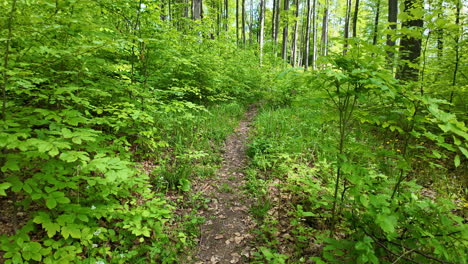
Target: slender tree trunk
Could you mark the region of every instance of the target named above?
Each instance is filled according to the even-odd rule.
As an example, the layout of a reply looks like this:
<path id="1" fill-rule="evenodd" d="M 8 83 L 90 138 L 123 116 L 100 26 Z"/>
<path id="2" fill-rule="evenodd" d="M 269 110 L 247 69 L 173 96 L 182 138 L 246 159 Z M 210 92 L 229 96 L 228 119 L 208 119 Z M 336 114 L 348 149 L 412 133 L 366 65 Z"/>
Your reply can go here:
<path id="1" fill-rule="evenodd" d="M 195 20 L 201 20 L 203 16 L 202 11 L 202 0 L 192 0 L 192 19 Z"/>
<path id="2" fill-rule="evenodd" d="M 224 24 L 225 22 L 224 27 L 225 31 L 228 32 L 229 26 L 228 28 L 229 22 L 229 0 L 225 0 L 224 3 L 224 21 L 225 19 Z"/>
<path id="3" fill-rule="evenodd" d="M 284 28 L 283 29 L 283 35 L 282 52 L 282 59 L 286 61 L 288 57 L 288 19 L 286 19 Z M 284 0 L 284 9 L 285 13 L 289 10 L 289 0 Z M 285 17 L 288 17 L 287 14 L 284 14 L 287 16 Z"/>
<path id="4" fill-rule="evenodd" d="M 250 8 L 249 13 L 250 19 L 250 23 L 248 23 L 249 27 L 249 44 L 252 45 L 253 45 L 253 23 L 254 19 L 253 12 L 254 11 L 253 6 L 253 0 L 250 0 Z"/>
<path id="5" fill-rule="evenodd" d="M 317 5 L 317 0 L 313 0 L 312 9 L 312 55 L 312 69 L 314 70 L 316 69 L 317 51 Z"/>
<path id="6" fill-rule="evenodd" d="M 186 18 L 189 18 L 189 0 L 184 0 L 183 12 L 183 16 Z"/>
<path id="7" fill-rule="evenodd" d="M 275 29 L 277 25 L 276 26 L 276 21 L 275 19 L 277 10 L 276 9 L 276 2 L 279 0 L 273 0 L 272 13 L 272 17 L 271 21 L 272 19 L 271 35 L 271 39 L 274 40 L 275 36 Z"/>
<path id="8" fill-rule="evenodd" d="M 169 21 L 172 21 L 172 6 L 171 4 L 172 0 L 168 0 L 168 17 Z"/>
<path id="9" fill-rule="evenodd" d="M 242 32 L 241 30 L 242 34 L 242 42 L 244 47 L 246 46 L 246 42 L 245 27 L 246 20 L 245 15 L 246 15 L 245 8 L 245 0 L 242 0 Z"/>
<path id="10" fill-rule="evenodd" d="M 274 38 L 274 42 L 276 46 L 278 43 L 278 38 L 280 26 L 280 8 L 281 0 L 276 0 L 276 5 L 275 10 L 276 8 L 275 19 L 274 17 L 276 28 L 275 26 Z"/>
<path id="11" fill-rule="evenodd" d="M 444 38 L 443 30 L 440 28 L 439 27 L 436 31 L 437 39 L 437 56 L 439 60 L 442 58 L 443 54 L 443 36 Z M 440 0 L 439 2 L 438 0 L 437 13 L 437 18 L 440 19 L 442 18 L 444 14 L 443 1 L 444 0 Z"/>
<path id="12" fill-rule="evenodd" d="M 421 51 L 422 40 L 420 36 L 416 37 L 412 34 L 410 35 L 406 35 L 401 38 L 400 43 L 399 55 L 401 60 L 400 64 L 397 70 L 396 77 L 398 79 L 406 80 L 410 80 L 417 81 L 419 72 L 419 67 L 413 67 L 409 64 L 418 64 Z M 421 30 L 423 26 L 423 22 L 422 18 L 410 18 L 409 20 L 403 21 L 402 28 L 405 28 L 415 30 Z M 404 13 L 410 14 L 414 8 L 415 9 L 423 8 L 423 0 L 405 0 L 404 5 Z M 423 33 L 418 33 L 419 36 Z"/>
<path id="13" fill-rule="evenodd" d="M 379 18 L 380 12 L 380 1 L 382 0 L 378 0 L 377 2 L 376 13 L 374 23 L 373 41 L 373 45 L 377 45 L 378 33 Z"/>
<path id="14" fill-rule="evenodd" d="M 398 0 L 388 0 L 388 18 L 389 28 L 391 32 L 390 34 L 387 34 L 387 40 L 386 42 L 388 50 L 387 51 L 388 63 L 392 70 L 393 72 L 394 64 L 394 50 L 395 42 L 393 39 L 393 37 L 397 28 L 398 3 Z"/>
<path id="15" fill-rule="evenodd" d="M 239 46 L 239 38 L 240 40 L 239 35 L 239 0 L 236 0 L 236 41 Z"/>
<path id="16" fill-rule="evenodd" d="M 346 9 L 345 21 L 344 32 L 344 42 L 343 55 L 346 55 L 348 49 L 349 41 L 349 28 L 351 12 L 352 4 L 352 0 L 347 0 Z"/>
<path id="17" fill-rule="evenodd" d="M 265 11 L 265 1 L 267 0 L 260 0 L 260 33 L 259 38 L 260 56 L 260 66 L 262 66 L 263 60 L 263 53 L 264 37 Z"/>
<path id="18" fill-rule="evenodd" d="M 161 1 L 160 6 L 160 17 L 161 21 L 165 21 L 166 19 L 166 3 L 163 1 Z M 139 9 L 141 8 L 139 7 L 138 7 Z"/>
<path id="19" fill-rule="evenodd" d="M 452 103 L 453 101 L 454 94 L 455 90 L 455 86 L 457 82 L 457 75 L 459 66 L 460 58 L 461 56 L 459 52 L 460 35 L 460 20 L 461 4 L 461 0 L 456 1 L 456 13 L 455 22 L 457 26 L 457 32 L 455 38 L 454 36 L 455 48 L 455 59 L 454 57 L 455 63 L 453 72 L 452 83 L 452 90 L 450 94 L 450 97 L 449 102 Z"/>
<path id="20" fill-rule="evenodd" d="M 307 19 L 306 23 L 305 42 L 305 60 L 304 67 L 307 72 L 309 66 L 310 46 L 310 35 L 311 15 L 311 0 L 307 0 Z"/>
<path id="21" fill-rule="evenodd" d="M 297 64 L 299 66 L 304 66 L 305 62 L 305 57 L 304 59 L 305 53 L 305 41 L 307 17 L 308 13 L 309 13 L 306 6 L 306 2 L 304 2 L 304 6 L 302 9 L 301 19 L 300 28 L 300 38 L 298 47 Z"/>
<path id="22" fill-rule="evenodd" d="M 353 38 L 357 39 L 357 26 L 358 18 L 359 8 L 360 0 L 356 0 L 355 3 L 355 5 L 353 17 Z"/>
<path id="23" fill-rule="evenodd" d="M 219 36 L 222 26 L 222 9 L 221 2 L 214 2 L 213 5 L 214 5 L 213 10 L 216 10 L 216 34 L 219 38 Z M 213 36 L 212 37 L 213 39 Z"/>
<path id="24" fill-rule="evenodd" d="M 322 25 L 321 47 L 321 55 L 323 56 L 327 56 L 328 54 L 328 14 L 329 0 L 326 0 L 324 10 Z"/>
<path id="25" fill-rule="evenodd" d="M 291 56 L 291 65 L 294 67 L 298 66 L 297 65 L 297 46 L 298 30 L 298 26 L 299 8 L 299 0 L 296 0 L 295 21 L 294 28 L 293 41 L 291 51 L 292 49 Z"/>

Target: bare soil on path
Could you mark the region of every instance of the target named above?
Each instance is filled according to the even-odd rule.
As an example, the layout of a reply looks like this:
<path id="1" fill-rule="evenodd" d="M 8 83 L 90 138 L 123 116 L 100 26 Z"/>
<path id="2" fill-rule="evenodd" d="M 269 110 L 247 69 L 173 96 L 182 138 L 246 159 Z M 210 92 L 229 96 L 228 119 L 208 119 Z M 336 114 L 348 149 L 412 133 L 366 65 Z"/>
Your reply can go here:
<path id="1" fill-rule="evenodd" d="M 207 208 L 199 213 L 206 219 L 205 223 L 201 226 L 201 235 L 199 239 L 199 244 L 194 263 L 199 264 L 247 263 L 254 249 L 251 242 L 253 238 L 249 231 L 255 226 L 255 222 L 249 213 L 249 206 L 251 203 L 248 196 L 241 190 L 245 182 L 243 171 L 247 160 L 245 152 L 248 133 L 250 129 L 250 124 L 257 111 L 256 105 L 252 105 L 246 113 L 244 119 L 240 122 L 239 126 L 231 136 L 229 136 L 225 142 L 222 166 L 218 171 L 215 178 L 211 179 L 203 179 L 203 183 L 198 185 L 196 189 L 204 194 L 211 201 L 207 204 Z"/>

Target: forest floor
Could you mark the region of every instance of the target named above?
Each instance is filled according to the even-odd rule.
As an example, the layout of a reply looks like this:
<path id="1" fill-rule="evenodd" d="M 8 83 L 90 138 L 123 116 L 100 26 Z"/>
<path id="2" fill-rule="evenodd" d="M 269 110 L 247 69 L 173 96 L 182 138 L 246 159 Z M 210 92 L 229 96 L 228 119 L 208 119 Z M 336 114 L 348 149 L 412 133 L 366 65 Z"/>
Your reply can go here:
<path id="1" fill-rule="evenodd" d="M 242 189 L 245 182 L 243 170 L 247 164 L 247 159 L 245 151 L 248 134 L 252 120 L 257 112 L 257 105 L 252 105 L 246 113 L 244 118 L 236 129 L 234 133 L 227 138 L 225 142 L 222 166 L 217 172 L 216 177 L 209 179 L 204 179 L 195 184 L 195 190 L 202 192 L 209 200 L 206 209 L 200 211 L 200 215 L 206 219 L 205 223 L 201 226 L 199 243 L 194 263 L 199 264 L 207 263 L 211 264 L 238 263 L 245 263 L 255 250 L 252 244 L 253 237 L 250 231 L 255 227 L 256 223 L 249 213 L 249 206 L 251 202 L 248 197 Z"/>

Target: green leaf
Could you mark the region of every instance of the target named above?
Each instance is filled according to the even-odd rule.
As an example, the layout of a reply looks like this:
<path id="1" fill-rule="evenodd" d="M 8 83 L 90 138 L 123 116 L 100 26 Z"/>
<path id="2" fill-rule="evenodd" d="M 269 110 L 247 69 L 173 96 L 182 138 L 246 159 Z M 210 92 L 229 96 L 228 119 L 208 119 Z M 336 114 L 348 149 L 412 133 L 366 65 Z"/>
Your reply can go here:
<path id="1" fill-rule="evenodd" d="M 59 154 L 59 151 L 57 147 L 55 146 L 47 153 L 52 157 L 53 157 Z"/>
<path id="2" fill-rule="evenodd" d="M 6 190 L 12 186 L 12 184 L 8 182 L 3 182 L 5 183 L 1 183 L 0 186 L 0 196 L 5 196 L 7 195 L 5 191 Z"/>
<path id="3" fill-rule="evenodd" d="M 60 225 L 57 223 L 51 222 L 47 222 L 42 224 L 43 227 L 47 232 L 48 237 L 51 238 L 58 232 L 60 231 Z"/>
<path id="4" fill-rule="evenodd" d="M 69 152 L 64 152 L 60 154 L 59 159 L 60 159 L 67 162 L 73 162 L 77 160 L 78 158 L 78 156 L 73 154 L 75 153 L 71 151 L 67 151 Z"/>
<path id="5" fill-rule="evenodd" d="M 33 220 L 33 222 L 39 224 L 46 223 L 51 221 L 49 215 L 44 212 L 39 212 L 39 213 Z"/>
<path id="6" fill-rule="evenodd" d="M 32 259 L 36 261 L 41 261 L 42 259 L 42 255 L 40 254 L 42 247 L 38 242 L 30 242 L 24 244 L 22 250 L 22 255 L 25 260 L 29 260 Z"/>
<path id="7" fill-rule="evenodd" d="M 458 155 L 456 155 L 454 159 L 454 163 L 455 167 L 458 167 L 460 164 L 460 156 Z"/>
<path id="8" fill-rule="evenodd" d="M 31 194 L 33 190 L 32 190 L 31 186 L 27 183 L 24 183 L 22 189 L 23 187 L 23 189 L 26 193 Z"/>
<path id="9" fill-rule="evenodd" d="M 75 224 L 68 224 L 70 225 L 63 226 L 61 230 L 61 232 L 62 236 L 66 239 L 70 236 L 77 239 L 81 238 L 81 235 L 80 226 Z"/>
<path id="10" fill-rule="evenodd" d="M 395 227 L 397 223 L 397 219 L 396 217 L 392 215 L 388 215 L 378 214 L 376 218 L 376 222 L 380 227 L 382 230 L 388 234 L 391 234 L 395 232 Z"/>
<path id="11" fill-rule="evenodd" d="M 7 159 L 4 165 L 1 169 L 2 172 L 11 171 L 19 171 L 20 169 L 19 164 L 19 160 L 11 158 L 7 158 Z"/>
<path id="12" fill-rule="evenodd" d="M 46 206 L 50 209 L 52 209 L 56 207 L 57 205 L 57 200 L 56 202 L 55 198 L 49 196 L 46 201 Z"/>
<path id="13" fill-rule="evenodd" d="M 367 195 L 361 195 L 359 198 L 360 201 L 363 206 L 367 208 L 369 205 L 369 199 Z"/>
<path id="14" fill-rule="evenodd" d="M 463 147 L 459 146 L 458 148 L 459 148 L 462 153 L 463 153 L 466 158 L 468 158 L 468 150 L 467 150 Z"/>

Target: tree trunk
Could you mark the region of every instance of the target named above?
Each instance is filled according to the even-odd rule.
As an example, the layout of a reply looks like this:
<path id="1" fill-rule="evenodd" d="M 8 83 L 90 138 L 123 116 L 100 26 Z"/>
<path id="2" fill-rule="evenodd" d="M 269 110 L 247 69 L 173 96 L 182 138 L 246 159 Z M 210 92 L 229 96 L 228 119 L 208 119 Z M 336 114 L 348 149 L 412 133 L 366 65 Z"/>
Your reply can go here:
<path id="1" fill-rule="evenodd" d="M 246 23 L 245 14 L 245 0 L 242 0 L 242 30 L 241 28 L 242 36 L 242 41 L 244 48 L 246 44 L 245 27 L 245 21 Z"/>
<path id="2" fill-rule="evenodd" d="M 225 22 L 224 28 L 226 32 L 228 31 L 229 19 L 229 2 L 230 1 L 226 0 L 224 2 L 224 21 L 225 19 L 224 24 Z"/>
<path id="3" fill-rule="evenodd" d="M 321 55 L 323 56 L 327 56 L 328 54 L 328 14 L 329 0 L 326 0 L 323 17 L 322 26 L 321 46 Z"/>
<path id="4" fill-rule="evenodd" d="M 238 45 L 239 43 L 239 0 L 236 0 L 236 39 Z"/>
<path id="5" fill-rule="evenodd" d="M 344 30 L 344 42 L 343 55 L 346 55 L 348 49 L 349 41 L 349 28 L 351 12 L 352 4 L 352 0 L 347 0 L 346 9 L 345 21 Z"/>
<path id="6" fill-rule="evenodd" d="M 452 83 L 452 90 L 450 94 L 450 97 L 449 102 L 452 103 L 453 101 L 455 86 L 457 82 L 457 76 L 460 59 L 459 49 L 460 35 L 460 20 L 461 4 L 461 0 L 457 0 L 456 5 L 456 13 L 455 22 L 457 26 L 457 32 L 455 38 L 454 36 L 455 46 L 455 63 L 453 72 Z"/>
<path id="7" fill-rule="evenodd" d="M 373 45 L 377 45 L 378 31 L 379 18 L 380 12 L 380 0 L 377 1 L 376 13 L 374 23 L 373 41 Z"/>
<path id="8" fill-rule="evenodd" d="M 262 66 L 263 60 L 263 53 L 264 37 L 265 11 L 265 1 L 267 0 L 260 0 L 260 22 L 259 20 L 260 26 L 259 44 L 260 50 L 260 66 Z"/>
<path id="9" fill-rule="evenodd" d="M 169 21 L 172 21 L 173 20 L 172 15 L 173 17 L 172 12 L 172 5 L 171 1 L 173 0 L 168 0 L 168 17 Z"/>
<path id="10" fill-rule="evenodd" d="M 202 0 L 192 0 L 192 19 L 195 20 L 201 20 L 203 16 L 202 11 Z"/>
<path id="11" fill-rule="evenodd" d="M 276 4 L 277 0 L 273 0 L 272 13 L 272 19 L 270 20 L 272 20 L 271 24 L 272 22 L 271 33 L 271 38 L 273 41 L 275 37 L 275 33 L 276 21 L 275 19 L 276 15 Z"/>
<path id="12" fill-rule="evenodd" d="M 443 53 L 443 48 L 444 44 L 443 41 L 444 33 L 443 35 L 443 30 L 439 28 L 436 32 L 437 32 L 437 57 L 440 59 L 438 60 L 442 59 Z M 440 19 L 442 18 L 444 14 L 443 2 L 444 1 L 440 0 L 438 4 L 438 19 Z"/>
<path id="13" fill-rule="evenodd" d="M 185 18 L 189 18 L 189 0 L 184 0 L 184 4 L 185 4 L 183 11 L 184 12 L 184 16 Z"/>
<path id="14" fill-rule="evenodd" d="M 253 12 L 254 11 L 253 4 L 253 0 L 250 0 L 250 8 L 249 13 L 250 19 L 250 23 L 248 23 L 249 27 L 249 44 L 252 45 L 253 45 L 253 23 L 254 19 Z"/>
<path id="15" fill-rule="evenodd" d="M 401 38 L 400 43 L 399 55 L 401 60 L 397 72 L 396 77 L 397 79 L 417 81 L 420 68 L 411 66 L 410 64 L 418 64 L 419 58 L 421 54 L 421 47 L 422 41 L 421 37 L 414 37 L 414 33 L 410 35 L 405 35 Z M 423 22 L 422 18 L 410 18 L 402 23 L 402 28 L 406 28 L 414 30 L 420 30 L 423 26 Z M 404 5 L 404 12 L 411 15 L 412 9 L 423 8 L 423 0 L 405 0 Z"/>
<path id="16" fill-rule="evenodd" d="M 310 34 L 311 14 L 311 0 L 307 0 L 307 19 L 306 23 L 305 42 L 305 60 L 304 67 L 307 72 L 309 66 L 310 46 Z"/>
<path id="17" fill-rule="evenodd" d="M 312 69 L 314 70 L 316 69 L 317 53 L 317 20 L 317 0 L 313 0 L 312 11 Z"/>
<path id="18" fill-rule="evenodd" d="M 299 0 L 296 0 L 295 21 L 294 28 L 293 41 L 291 49 L 292 50 L 291 55 L 291 65 L 294 67 L 298 66 L 297 65 L 297 47 L 298 29 L 298 25 L 299 7 Z"/>
<path id="19" fill-rule="evenodd" d="M 387 40 L 386 42 L 388 50 L 387 51 L 387 55 L 389 64 L 393 72 L 394 56 L 394 50 L 395 42 L 392 35 L 393 35 L 397 34 L 395 33 L 397 26 L 398 4 L 398 0 L 388 0 L 388 18 L 389 28 L 392 32 L 391 34 L 387 34 Z"/>
<path id="20" fill-rule="evenodd" d="M 281 0 L 276 0 L 276 6 L 275 20 L 275 26 L 276 24 L 274 35 L 274 41 L 275 45 L 278 44 L 278 39 L 280 24 L 280 6 Z"/>
<path id="21" fill-rule="evenodd" d="M 357 24 L 358 20 L 359 6 L 360 0 L 356 0 L 355 5 L 353 17 L 353 38 L 357 38 Z"/>
<path id="22" fill-rule="evenodd" d="M 282 53 L 282 59 L 286 61 L 288 57 L 288 46 L 287 48 L 288 40 L 288 19 L 286 19 L 284 28 L 283 29 L 283 34 Z M 289 10 L 289 0 L 284 0 L 284 9 L 285 13 Z M 284 14 L 287 16 L 285 17 L 288 17 L 287 14 Z"/>

